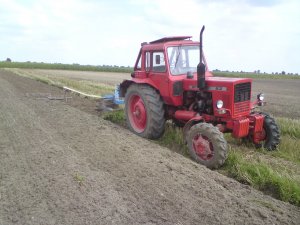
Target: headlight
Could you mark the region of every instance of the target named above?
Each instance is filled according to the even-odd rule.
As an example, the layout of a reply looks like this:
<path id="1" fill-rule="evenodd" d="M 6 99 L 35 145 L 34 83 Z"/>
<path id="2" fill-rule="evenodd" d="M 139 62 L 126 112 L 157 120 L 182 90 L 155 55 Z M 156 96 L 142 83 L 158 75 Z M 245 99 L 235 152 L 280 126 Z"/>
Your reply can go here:
<path id="1" fill-rule="evenodd" d="M 257 95 L 257 99 L 260 101 L 263 101 L 264 99 L 264 95 L 265 94 L 261 93 Z"/>
<path id="2" fill-rule="evenodd" d="M 218 100 L 216 104 L 216 107 L 219 109 L 223 107 L 223 101 L 222 100 Z"/>

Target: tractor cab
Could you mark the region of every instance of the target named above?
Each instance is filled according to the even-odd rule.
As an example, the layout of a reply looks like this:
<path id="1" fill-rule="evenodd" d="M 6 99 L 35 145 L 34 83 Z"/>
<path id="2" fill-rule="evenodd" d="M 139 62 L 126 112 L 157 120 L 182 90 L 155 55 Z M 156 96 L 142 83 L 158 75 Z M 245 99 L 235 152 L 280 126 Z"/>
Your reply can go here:
<path id="1" fill-rule="evenodd" d="M 189 72 L 190 73 L 197 73 L 197 66 L 199 62 L 198 55 L 199 57 L 199 42 L 195 42 L 190 40 L 191 36 L 179 36 L 175 37 L 167 37 L 156 40 L 148 43 L 144 41 L 141 45 L 140 53 L 136 62 L 134 69 L 135 73 L 141 71 L 145 72 L 144 76 L 149 75 L 154 72 L 154 73 L 159 72 L 174 76 L 185 75 Z"/>
<path id="2" fill-rule="evenodd" d="M 147 83 L 159 91 L 163 99 L 166 104 L 178 106 L 182 104 L 183 84 L 183 79 L 191 79 L 197 87 L 197 66 L 199 62 L 199 54 L 200 50 L 199 43 L 194 41 L 190 40 L 191 36 L 176 36 L 174 37 L 165 37 L 148 43 L 144 41 L 141 45 L 141 48 L 134 67 L 134 71 L 131 75 L 133 79 L 132 81 L 140 83 Z M 205 77 L 210 77 L 213 75 L 208 71 L 206 66 Z M 206 64 L 204 56 L 202 61 Z"/>

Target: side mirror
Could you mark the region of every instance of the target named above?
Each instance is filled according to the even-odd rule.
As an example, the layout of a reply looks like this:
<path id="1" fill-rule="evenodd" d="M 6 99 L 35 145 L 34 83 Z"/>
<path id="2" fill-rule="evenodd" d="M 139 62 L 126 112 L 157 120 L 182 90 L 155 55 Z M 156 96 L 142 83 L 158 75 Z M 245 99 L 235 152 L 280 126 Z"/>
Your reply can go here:
<path id="1" fill-rule="evenodd" d="M 160 55 L 156 55 L 155 58 L 155 62 L 156 64 L 160 64 Z"/>

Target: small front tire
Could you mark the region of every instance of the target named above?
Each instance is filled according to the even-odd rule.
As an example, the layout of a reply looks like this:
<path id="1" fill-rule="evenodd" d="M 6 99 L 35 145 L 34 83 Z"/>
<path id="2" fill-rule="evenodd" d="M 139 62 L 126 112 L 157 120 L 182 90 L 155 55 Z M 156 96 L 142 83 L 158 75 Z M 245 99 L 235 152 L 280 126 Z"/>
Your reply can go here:
<path id="1" fill-rule="evenodd" d="M 275 121 L 275 119 L 268 114 L 266 113 L 260 113 L 264 115 L 264 121 L 262 135 L 262 141 L 260 144 L 256 144 L 257 149 L 258 148 L 263 147 L 268 150 L 271 151 L 276 150 L 278 146 L 280 143 L 280 130 L 278 126 Z"/>
<path id="2" fill-rule="evenodd" d="M 228 151 L 227 142 L 224 137 L 217 127 L 215 127 L 211 124 L 205 123 L 200 123 L 193 125 L 190 129 L 187 134 L 187 142 L 190 154 L 193 159 L 197 162 L 211 169 L 216 169 L 223 165 L 228 155 Z"/>

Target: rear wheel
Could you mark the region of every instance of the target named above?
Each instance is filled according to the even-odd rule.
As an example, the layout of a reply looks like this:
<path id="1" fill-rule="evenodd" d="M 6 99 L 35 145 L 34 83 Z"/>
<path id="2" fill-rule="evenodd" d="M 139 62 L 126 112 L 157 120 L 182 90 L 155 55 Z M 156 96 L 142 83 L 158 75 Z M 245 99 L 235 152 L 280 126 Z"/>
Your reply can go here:
<path id="1" fill-rule="evenodd" d="M 269 115 L 265 113 L 260 113 L 264 115 L 264 119 L 263 130 L 261 133 L 260 138 L 262 140 L 261 143 L 256 145 L 256 147 L 263 147 L 269 151 L 276 150 L 280 142 L 280 132 L 279 128 L 274 119 L 274 118 Z"/>
<path id="2" fill-rule="evenodd" d="M 194 160 L 203 165 L 211 169 L 215 169 L 223 165 L 227 157 L 228 150 L 226 141 L 224 138 L 223 133 L 220 132 L 218 128 L 214 127 L 212 124 L 204 123 L 199 123 L 192 126 L 187 134 L 187 141 L 190 154 Z"/>
<path id="3" fill-rule="evenodd" d="M 132 84 L 128 89 L 126 93 L 125 100 L 125 107 L 127 123 L 131 131 L 140 136 L 145 138 L 154 139 L 161 137 L 164 131 L 165 122 L 164 113 L 163 103 L 161 99 L 159 94 L 152 88 L 146 85 Z"/>

